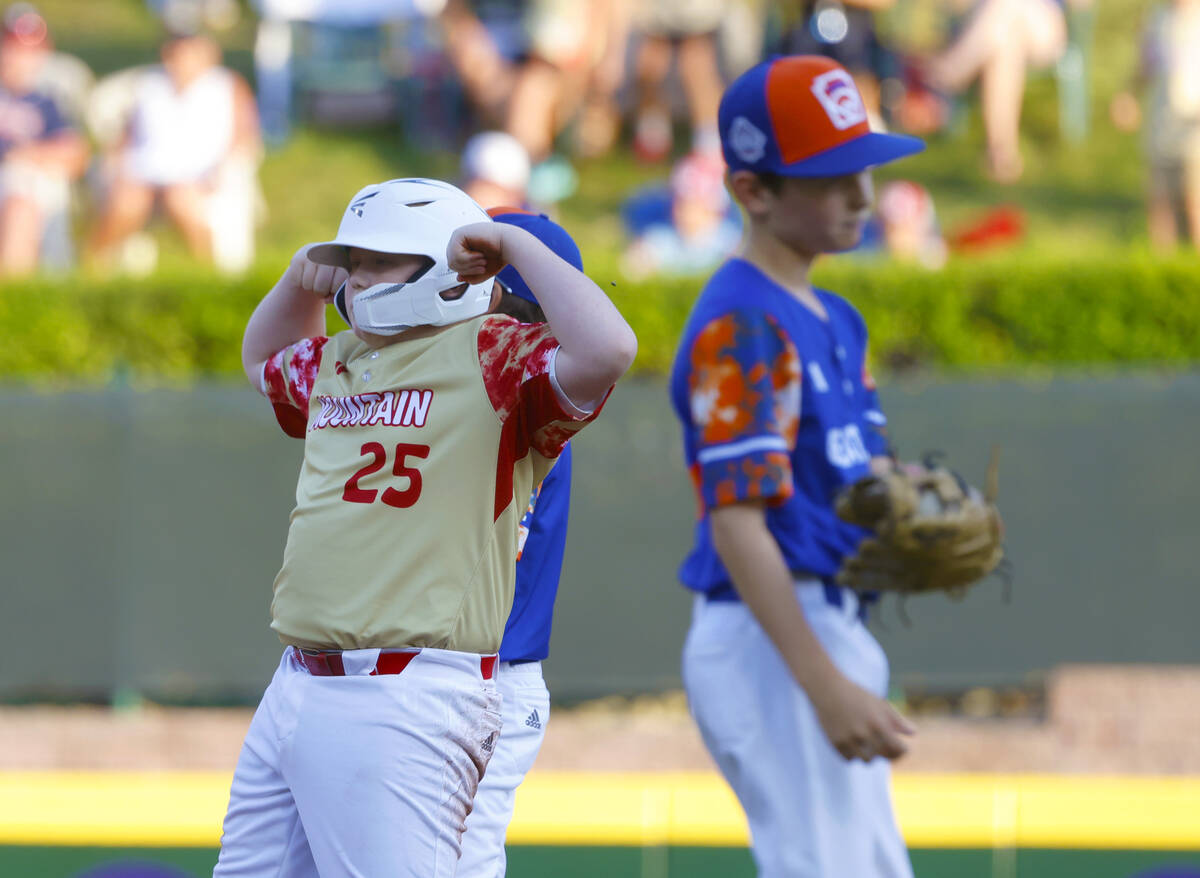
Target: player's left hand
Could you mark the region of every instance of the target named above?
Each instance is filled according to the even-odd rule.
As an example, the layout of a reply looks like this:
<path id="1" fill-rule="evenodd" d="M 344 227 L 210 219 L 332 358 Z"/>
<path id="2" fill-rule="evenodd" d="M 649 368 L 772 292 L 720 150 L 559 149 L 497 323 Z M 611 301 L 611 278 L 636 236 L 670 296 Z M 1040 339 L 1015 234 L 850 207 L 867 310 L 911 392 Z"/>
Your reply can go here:
<path id="1" fill-rule="evenodd" d="M 508 264 L 504 256 L 504 231 L 512 227 L 492 222 L 480 222 L 461 227 L 453 233 L 447 247 L 447 266 L 458 273 L 458 280 L 470 283 L 480 283 L 495 275 Z"/>
<path id="2" fill-rule="evenodd" d="M 828 685 L 809 692 L 819 722 L 831 744 L 843 758 L 849 761 L 857 759 L 867 763 L 878 756 L 891 760 L 904 755 L 909 748 L 905 738 L 915 734 L 916 728 L 886 701 L 839 674 L 831 678 Z"/>
<path id="3" fill-rule="evenodd" d="M 836 513 L 844 520 L 872 531 L 843 562 L 836 579 L 840 585 L 860 591 L 895 591 L 905 595 L 940 590 L 956 596 L 997 569 L 1004 558 L 1004 524 L 995 505 L 998 466 L 995 453 L 988 469 L 987 488 L 982 492 L 968 485 L 959 475 L 928 460 L 924 465 L 898 464 L 889 471 L 869 476 L 847 487 L 836 500 Z"/>

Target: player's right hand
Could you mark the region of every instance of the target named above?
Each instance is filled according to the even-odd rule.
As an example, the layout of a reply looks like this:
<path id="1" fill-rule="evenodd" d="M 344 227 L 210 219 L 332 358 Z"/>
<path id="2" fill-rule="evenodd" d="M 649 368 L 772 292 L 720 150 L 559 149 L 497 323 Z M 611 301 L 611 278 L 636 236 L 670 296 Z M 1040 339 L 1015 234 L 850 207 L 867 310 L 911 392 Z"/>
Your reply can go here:
<path id="1" fill-rule="evenodd" d="M 904 737 L 915 734 L 916 728 L 898 713 L 887 701 L 872 694 L 844 677 L 840 677 L 823 692 L 810 694 L 821 726 L 831 743 L 843 758 L 850 760 L 860 759 L 867 763 L 878 756 L 895 759 L 907 752 L 908 745 Z"/>
<path id="2" fill-rule="evenodd" d="M 308 251 L 316 244 L 309 244 L 302 247 L 294 254 L 285 273 L 285 279 L 299 289 L 314 295 L 326 302 L 332 301 L 333 296 L 349 276 L 346 269 L 315 262 L 308 258 Z"/>

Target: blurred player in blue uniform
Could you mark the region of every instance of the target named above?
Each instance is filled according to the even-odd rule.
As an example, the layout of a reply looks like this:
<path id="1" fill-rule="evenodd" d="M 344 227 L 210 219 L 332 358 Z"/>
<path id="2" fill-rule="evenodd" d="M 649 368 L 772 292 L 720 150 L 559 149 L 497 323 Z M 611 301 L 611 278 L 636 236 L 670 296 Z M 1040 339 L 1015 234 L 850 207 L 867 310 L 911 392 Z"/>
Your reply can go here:
<path id="1" fill-rule="evenodd" d="M 456 878 L 503 878 L 506 868 L 505 837 L 513 812 L 516 790 L 533 764 L 543 740 L 551 707 L 540 662 L 548 657 L 553 611 L 562 566 L 567 532 L 572 464 L 571 449 L 568 444 L 545 479 L 534 489 L 520 524 L 515 596 L 501 644 L 495 680 L 502 697 L 502 724 L 499 738 L 480 784 L 467 820 Z M 489 211 L 495 221 L 522 227 L 577 269 L 583 270 L 580 252 L 567 232 L 545 216 L 503 206 Z M 497 310 L 529 324 L 546 320 L 530 289 L 511 265 L 496 276 L 505 293 Z"/>
<path id="2" fill-rule="evenodd" d="M 747 813 L 759 875 L 765 878 L 912 878 L 911 866 L 891 808 L 889 760 L 903 754 L 913 727 L 887 703 L 887 657 L 864 624 L 859 595 L 835 585 L 832 577 L 865 533 L 837 519 L 832 507 L 839 488 L 891 463 L 883 430 L 886 423 L 866 364 L 867 332 L 863 319 L 848 300 L 810 285 L 809 272 L 818 255 L 856 246 L 874 196 L 869 168 L 922 149 L 915 138 L 871 133 L 861 98 L 849 74 L 833 60 L 812 56 L 788 56 L 762 63 L 731 84 L 720 103 L 719 126 L 730 188 L 747 217 L 740 254 L 726 262 L 705 285 L 685 327 L 672 372 L 672 402 L 683 428 L 685 456 L 701 503 L 694 546 L 680 569 L 681 582 L 696 593 L 693 621 L 683 651 L 683 676 L 689 702 L 705 743 Z"/>

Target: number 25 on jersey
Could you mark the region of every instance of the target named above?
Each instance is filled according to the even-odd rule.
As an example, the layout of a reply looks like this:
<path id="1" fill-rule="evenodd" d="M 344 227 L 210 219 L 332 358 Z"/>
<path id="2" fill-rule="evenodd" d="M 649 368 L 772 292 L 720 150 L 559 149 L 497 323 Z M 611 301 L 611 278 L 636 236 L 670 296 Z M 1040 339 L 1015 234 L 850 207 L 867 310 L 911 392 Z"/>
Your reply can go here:
<path id="1" fill-rule="evenodd" d="M 372 459 L 355 472 L 346 482 L 343 493 L 343 501 L 370 504 L 379 500 L 386 505 L 398 508 L 407 508 L 413 506 L 419 498 L 422 490 L 422 480 L 420 471 L 406 462 L 408 457 L 427 458 L 431 448 L 427 445 L 400 443 L 395 446 L 392 469 L 393 476 L 407 479 L 407 486 L 400 490 L 395 487 L 388 487 L 381 492 L 376 489 L 366 489 L 359 486 L 359 480 L 382 469 L 387 464 L 387 451 L 382 443 L 368 442 L 362 445 L 360 454 Z"/>

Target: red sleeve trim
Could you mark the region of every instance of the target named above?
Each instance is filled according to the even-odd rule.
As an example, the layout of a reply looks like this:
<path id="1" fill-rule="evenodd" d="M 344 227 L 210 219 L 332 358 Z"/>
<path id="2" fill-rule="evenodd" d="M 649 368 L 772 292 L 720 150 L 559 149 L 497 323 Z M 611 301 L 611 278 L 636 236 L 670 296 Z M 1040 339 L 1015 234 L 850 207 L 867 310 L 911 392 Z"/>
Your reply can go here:
<path id="1" fill-rule="evenodd" d="M 549 354 L 557 345 L 546 324 L 520 324 L 513 318 L 502 316 L 491 316 L 480 325 L 477 337 L 477 352 L 482 378 L 493 408 L 502 420 L 506 422 L 521 402 L 521 384 L 536 373 L 548 371 Z"/>
<path id="2" fill-rule="evenodd" d="M 532 448 L 544 457 L 555 458 L 561 453 L 567 442 L 583 425 L 585 421 L 575 421 L 574 426 L 562 423 L 566 414 L 563 410 L 547 374 L 541 374 L 525 382 L 521 388 L 522 402 L 502 427 L 498 452 L 494 520 L 498 518 L 513 500 L 513 471 L 517 461 L 525 457 Z M 600 406 L 590 417 L 599 412 Z"/>
<path id="3" fill-rule="evenodd" d="M 275 354 L 265 362 L 263 376 L 264 380 L 263 393 L 272 403 L 280 405 L 291 404 L 287 391 L 287 384 L 282 361 L 290 349 L 286 348 Z"/>
<path id="4" fill-rule="evenodd" d="M 266 363 L 264 369 L 264 391 L 273 406 L 277 422 L 285 433 L 294 438 L 304 438 L 306 434 L 309 404 L 322 359 L 323 349 L 329 339 L 322 336 L 301 340 L 275 354 Z"/>
<path id="5" fill-rule="evenodd" d="M 550 377 L 550 366 L 554 352 L 560 346 L 545 324 L 521 324 L 509 318 L 494 317 L 484 321 L 479 330 L 477 348 L 482 377 L 491 403 L 502 423 L 497 459 L 494 520 L 513 502 L 513 471 L 516 464 L 532 450 L 549 459 L 557 458 L 573 434 L 597 416 L 603 406 L 604 400 L 587 416 L 582 418 L 567 410 L 555 389 Z"/>
<path id="6" fill-rule="evenodd" d="M 285 434 L 293 438 L 304 439 L 306 435 L 308 416 L 307 411 L 302 411 L 289 405 L 273 404 L 273 410 L 278 424 Z"/>

